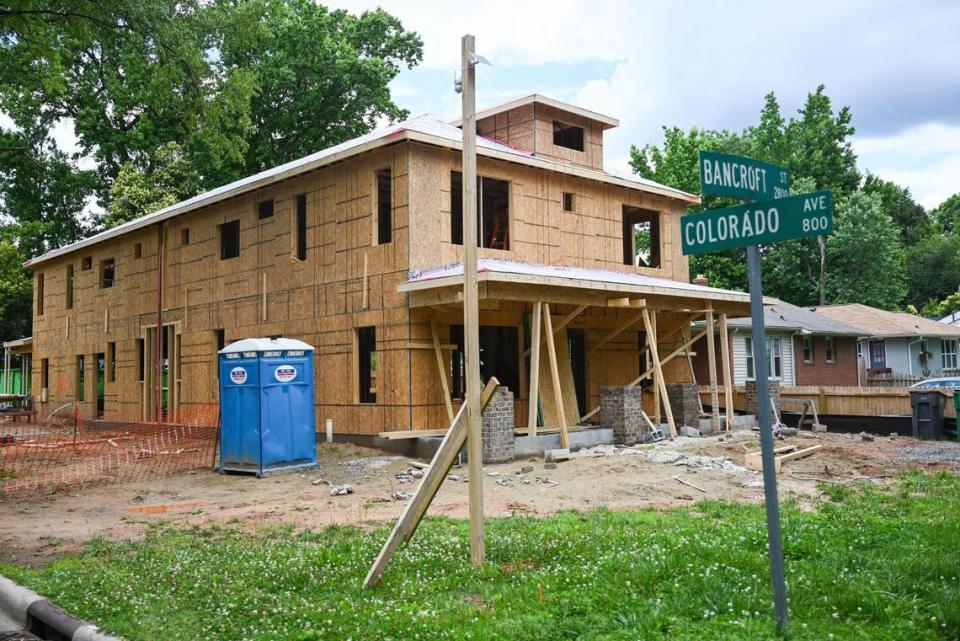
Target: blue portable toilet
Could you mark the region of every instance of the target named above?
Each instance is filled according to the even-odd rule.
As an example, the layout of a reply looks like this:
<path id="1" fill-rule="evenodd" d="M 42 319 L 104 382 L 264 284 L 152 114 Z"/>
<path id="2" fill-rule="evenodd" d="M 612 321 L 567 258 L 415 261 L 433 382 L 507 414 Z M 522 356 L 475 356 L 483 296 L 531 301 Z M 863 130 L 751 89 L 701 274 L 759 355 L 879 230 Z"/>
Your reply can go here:
<path id="1" fill-rule="evenodd" d="M 316 450 L 313 358 L 314 348 L 299 340 L 280 338 L 250 338 L 231 343 L 219 352 L 221 424 L 220 470 L 226 472 L 246 472 L 262 476 L 276 471 L 316 465 Z"/>

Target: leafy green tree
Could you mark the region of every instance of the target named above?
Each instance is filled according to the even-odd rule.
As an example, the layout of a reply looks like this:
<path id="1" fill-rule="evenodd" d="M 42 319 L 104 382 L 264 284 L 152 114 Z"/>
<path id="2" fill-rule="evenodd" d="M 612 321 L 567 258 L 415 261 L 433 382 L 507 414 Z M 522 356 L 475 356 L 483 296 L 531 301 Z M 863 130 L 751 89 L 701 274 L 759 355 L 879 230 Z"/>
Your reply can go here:
<path id="1" fill-rule="evenodd" d="M 937 233 L 932 233 L 906 249 L 908 280 L 908 300 L 918 308 L 940 301 L 960 288 L 960 236 Z"/>
<path id="2" fill-rule="evenodd" d="M 805 105 L 799 112 L 801 118 L 793 118 L 787 123 L 785 132 L 790 154 L 788 165 L 794 177 L 807 177 L 813 179 L 816 189 L 832 189 L 837 200 L 856 190 L 860 183 L 860 175 L 856 167 L 856 159 L 850 138 L 856 131 L 851 124 L 852 116 L 848 107 L 844 107 L 834 114 L 830 98 L 826 95 L 824 85 L 819 85 L 815 92 L 808 95 Z"/>
<path id="3" fill-rule="evenodd" d="M 889 214 L 900 230 L 902 242 L 906 246 L 910 246 L 936 232 L 934 218 L 927 213 L 923 207 L 914 200 L 908 188 L 901 187 L 893 182 L 887 181 L 869 173 L 864 179 L 862 188 L 864 192 L 879 195 L 883 209 Z"/>
<path id="4" fill-rule="evenodd" d="M 112 186 L 110 203 L 103 221 L 107 227 L 112 227 L 177 203 L 195 194 L 198 190 L 199 179 L 194 164 L 177 143 L 169 143 L 162 146 L 154 155 L 154 164 L 148 171 L 138 171 L 131 162 L 124 165 Z"/>
<path id="5" fill-rule="evenodd" d="M 960 234 L 960 192 L 951 196 L 937 207 L 931 214 L 934 219 L 946 233 Z"/>
<path id="6" fill-rule="evenodd" d="M 32 284 L 30 272 L 21 266 L 25 256 L 9 237 L 8 230 L 0 229 L 0 341 L 12 340 L 30 335 L 32 323 L 31 311 L 32 299 Z"/>
<path id="7" fill-rule="evenodd" d="M 879 196 L 858 191 L 852 194 L 835 207 L 834 233 L 827 244 L 827 260 L 829 267 L 827 278 L 828 300 L 832 303 L 860 303 L 885 309 L 897 309 L 907 291 L 905 255 L 899 240 L 899 234 L 889 215 L 884 210 Z"/>

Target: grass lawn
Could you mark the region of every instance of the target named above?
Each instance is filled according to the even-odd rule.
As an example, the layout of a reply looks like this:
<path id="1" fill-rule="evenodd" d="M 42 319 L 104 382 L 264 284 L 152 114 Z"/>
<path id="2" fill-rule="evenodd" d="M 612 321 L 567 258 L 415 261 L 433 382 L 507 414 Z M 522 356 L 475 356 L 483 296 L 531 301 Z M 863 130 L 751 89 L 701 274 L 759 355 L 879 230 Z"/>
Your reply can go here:
<path id="1" fill-rule="evenodd" d="M 490 519 L 487 528 L 488 565 L 477 572 L 470 567 L 467 523 L 446 519 L 430 519 L 395 557 L 379 587 L 364 591 L 360 585 L 387 532 L 334 527 L 318 533 L 275 530 L 252 535 L 227 529 L 153 530 L 143 541 L 126 543 L 91 542 L 86 552 L 37 570 L 6 566 L 0 570 L 75 613 L 131 640 L 360 639 L 667 639 L 676 640 L 769 639 L 774 637 L 763 507 L 701 502 L 684 511 L 564 513 L 546 518 Z M 888 489 L 831 485 L 815 512 L 787 505 L 783 511 L 787 575 L 791 609 L 790 639 L 953 640 L 960 638 L 960 476 L 909 473 Z"/>

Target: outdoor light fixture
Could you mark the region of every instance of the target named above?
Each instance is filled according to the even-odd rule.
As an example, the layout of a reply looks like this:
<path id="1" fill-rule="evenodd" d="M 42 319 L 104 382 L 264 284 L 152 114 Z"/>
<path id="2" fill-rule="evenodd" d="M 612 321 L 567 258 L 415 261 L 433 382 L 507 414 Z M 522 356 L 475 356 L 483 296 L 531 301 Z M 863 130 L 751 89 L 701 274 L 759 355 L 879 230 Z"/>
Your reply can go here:
<path id="1" fill-rule="evenodd" d="M 492 67 L 492 63 L 485 57 L 479 54 L 471 53 L 469 62 L 468 63 L 469 68 L 474 68 L 479 64 L 485 64 Z M 459 94 L 462 93 L 462 69 L 460 73 L 454 72 L 454 86 L 455 92 Z"/>

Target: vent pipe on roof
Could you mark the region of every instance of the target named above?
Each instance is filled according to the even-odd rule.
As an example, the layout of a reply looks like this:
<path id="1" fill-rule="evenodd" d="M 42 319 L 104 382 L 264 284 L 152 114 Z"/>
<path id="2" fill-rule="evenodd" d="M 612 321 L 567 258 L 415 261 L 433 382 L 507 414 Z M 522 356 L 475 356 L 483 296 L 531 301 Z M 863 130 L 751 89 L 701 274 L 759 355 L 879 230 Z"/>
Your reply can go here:
<path id="1" fill-rule="evenodd" d="M 703 287 L 709 286 L 709 279 L 703 274 L 697 274 L 697 276 L 692 280 L 692 284 L 700 286 L 705 286 Z"/>

